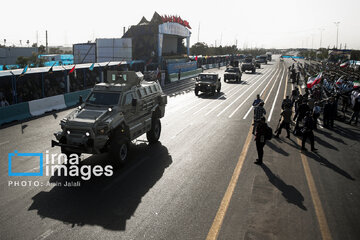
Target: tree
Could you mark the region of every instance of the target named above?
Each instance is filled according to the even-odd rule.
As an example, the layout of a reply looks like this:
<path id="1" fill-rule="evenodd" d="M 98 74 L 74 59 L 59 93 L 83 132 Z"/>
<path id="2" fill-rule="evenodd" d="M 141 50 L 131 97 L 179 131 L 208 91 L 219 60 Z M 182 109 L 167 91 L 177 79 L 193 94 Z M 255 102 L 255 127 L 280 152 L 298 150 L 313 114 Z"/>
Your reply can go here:
<path id="1" fill-rule="evenodd" d="M 46 49 L 45 46 L 41 45 L 40 45 L 38 49 L 39 54 L 45 54 L 46 53 Z"/>

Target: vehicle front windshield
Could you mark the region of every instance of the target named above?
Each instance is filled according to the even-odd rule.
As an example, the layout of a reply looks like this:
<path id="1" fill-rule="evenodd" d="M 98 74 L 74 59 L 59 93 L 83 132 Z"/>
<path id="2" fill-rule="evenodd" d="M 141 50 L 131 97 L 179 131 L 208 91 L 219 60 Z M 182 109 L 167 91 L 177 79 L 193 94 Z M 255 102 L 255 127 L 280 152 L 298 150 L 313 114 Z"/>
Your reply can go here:
<path id="1" fill-rule="evenodd" d="M 244 62 L 247 63 L 252 63 L 252 59 L 250 58 L 246 58 Z"/>
<path id="2" fill-rule="evenodd" d="M 226 72 L 233 73 L 237 72 L 234 70 L 236 69 L 230 68 L 226 69 Z"/>
<path id="3" fill-rule="evenodd" d="M 217 80 L 217 76 L 216 75 L 206 74 L 201 74 L 200 76 L 200 80 L 203 81 L 215 81 Z"/>
<path id="4" fill-rule="evenodd" d="M 86 103 L 94 105 L 102 105 L 106 106 L 117 105 L 119 101 L 120 95 L 120 93 L 114 93 L 96 92 L 92 92 L 90 96 L 87 100 Z"/>

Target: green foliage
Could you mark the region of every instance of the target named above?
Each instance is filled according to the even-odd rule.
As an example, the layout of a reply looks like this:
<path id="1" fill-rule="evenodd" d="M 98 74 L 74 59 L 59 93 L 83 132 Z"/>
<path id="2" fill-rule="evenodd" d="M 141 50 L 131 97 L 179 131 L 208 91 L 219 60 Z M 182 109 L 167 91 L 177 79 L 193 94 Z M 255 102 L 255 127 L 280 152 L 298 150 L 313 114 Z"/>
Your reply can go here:
<path id="1" fill-rule="evenodd" d="M 34 53 L 32 53 L 32 56 L 28 57 L 21 56 L 17 58 L 16 63 L 18 65 L 22 68 L 23 68 L 27 65 L 29 65 L 33 67 L 43 67 L 44 65 L 45 60 L 43 59 L 38 58 L 38 54 Z"/>
<path id="2" fill-rule="evenodd" d="M 43 54 L 46 53 L 46 49 L 45 46 L 41 45 L 40 45 L 38 49 L 39 54 Z"/>

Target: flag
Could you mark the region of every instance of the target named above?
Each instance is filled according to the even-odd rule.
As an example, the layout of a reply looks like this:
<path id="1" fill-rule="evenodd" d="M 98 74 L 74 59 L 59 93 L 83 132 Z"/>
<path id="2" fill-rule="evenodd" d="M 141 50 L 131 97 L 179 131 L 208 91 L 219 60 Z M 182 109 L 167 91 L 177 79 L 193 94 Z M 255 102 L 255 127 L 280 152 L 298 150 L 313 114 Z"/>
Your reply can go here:
<path id="1" fill-rule="evenodd" d="M 20 75 L 22 75 L 26 73 L 28 69 L 28 65 L 27 64 Z"/>
<path id="2" fill-rule="evenodd" d="M 346 61 L 340 64 L 340 68 L 344 68 L 348 66 L 349 65 L 349 61 Z"/>
<path id="3" fill-rule="evenodd" d="M 341 76 L 336 82 L 337 87 L 338 86 L 342 84 L 343 82 L 343 76 Z"/>
<path id="4" fill-rule="evenodd" d="M 94 62 L 89 68 L 90 71 L 93 71 L 94 67 Z"/>
<path id="5" fill-rule="evenodd" d="M 70 70 L 68 74 L 69 74 L 73 73 L 75 69 L 75 64 L 71 70 Z"/>
<path id="6" fill-rule="evenodd" d="M 198 56 L 195 56 L 195 61 L 199 60 L 198 59 Z"/>
<path id="7" fill-rule="evenodd" d="M 320 72 L 317 76 L 313 77 L 309 77 L 308 81 L 307 82 L 307 88 L 311 89 L 313 86 L 319 83 L 320 83 L 320 82 L 322 78 L 322 72 Z"/>
<path id="8" fill-rule="evenodd" d="M 53 73 L 53 66 L 57 63 L 55 62 L 50 68 L 48 71 L 48 73 L 51 73 L 49 74 Z"/>
<path id="9" fill-rule="evenodd" d="M 358 80 L 356 81 L 354 81 L 353 84 L 353 88 L 356 89 L 360 88 L 360 81 Z"/>

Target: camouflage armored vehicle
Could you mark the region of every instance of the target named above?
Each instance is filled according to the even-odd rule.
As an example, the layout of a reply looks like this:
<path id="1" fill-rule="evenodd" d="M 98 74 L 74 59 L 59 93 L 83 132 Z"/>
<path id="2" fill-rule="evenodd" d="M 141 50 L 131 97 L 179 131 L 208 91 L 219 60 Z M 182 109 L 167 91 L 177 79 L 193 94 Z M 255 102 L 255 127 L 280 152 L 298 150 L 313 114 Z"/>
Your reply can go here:
<path id="1" fill-rule="evenodd" d="M 221 78 L 215 73 L 200 73 L 196 80 L 195 87 L 195 95 L 198 96 L 199 91 L 204 92 L 211 93 L 214 95 L 216 90 L 219 93 L 221 89 Z"/>
<path id="2" fill-rule="evenodd" d="M 242 81 L 241 80 L 242 74 L 239 68 L 237 67 L 229 67 L 225 70 L 224 77 L 224 82 L 232 80 L 238 82 Z"/>
<path id="3" fill-rule="evenodd" d="M 128 71 L 124 72 L 114 71 L 107 71 L 107 82 L 96 84 L 84 103 L 69 114 L 66 118 L 62 119 L 60 123 L 62 131 L 54 134 L 58 141 L 52 141 L 52 146 L 61 146 L 61 152 L 67 155 L 74 153 L 78 154 L 85 153 L 96 154 L 106 152 L 110 152 L 113 165 L 120 165 L 126 162 L 128 156 L 129 146 L 130 142 L 145 133 L 150 144 L 158 142 L 161 131 L 161 124 L 160 119 L 165 115 L 165 106 L 167 103 L 167 96 L 163 94 L 161 87 L 157 82 L 148 82 L 143 80 L 143 76 L 141 72 Z"/>

